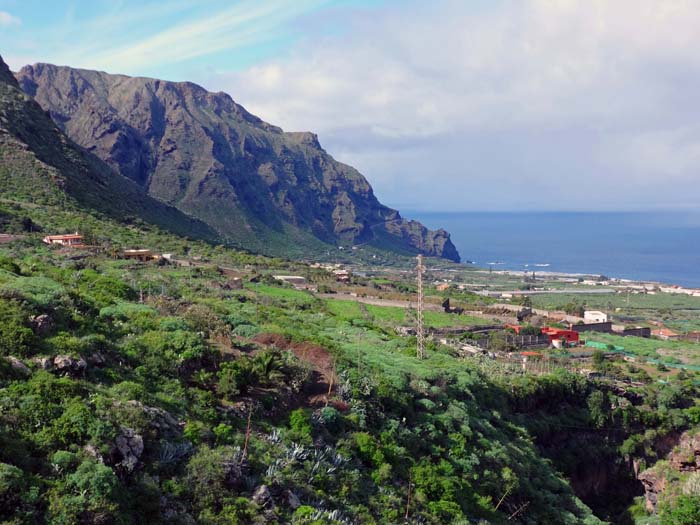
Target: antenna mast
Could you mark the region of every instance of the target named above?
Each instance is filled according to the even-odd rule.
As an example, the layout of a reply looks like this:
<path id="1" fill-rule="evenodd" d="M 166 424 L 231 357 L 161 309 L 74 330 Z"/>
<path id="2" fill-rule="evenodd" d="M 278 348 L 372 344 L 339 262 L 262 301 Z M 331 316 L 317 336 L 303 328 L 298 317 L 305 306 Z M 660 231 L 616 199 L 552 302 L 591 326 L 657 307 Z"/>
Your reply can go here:
<path id="1" fill-rule="evenodd" d="M 424 349 L 425 341 L 423 327 L 424 293 L 423 295 L 423 273 L 425 269 L 423 262 L 423 257 L 419 254 L 417 257 L 417 267 L 416 265 L 417 277 L 418 307 L 417 312 L 417 325 L 416 329 L 417 337 L 417 358 L 422 360 L 425 356 Z"/>

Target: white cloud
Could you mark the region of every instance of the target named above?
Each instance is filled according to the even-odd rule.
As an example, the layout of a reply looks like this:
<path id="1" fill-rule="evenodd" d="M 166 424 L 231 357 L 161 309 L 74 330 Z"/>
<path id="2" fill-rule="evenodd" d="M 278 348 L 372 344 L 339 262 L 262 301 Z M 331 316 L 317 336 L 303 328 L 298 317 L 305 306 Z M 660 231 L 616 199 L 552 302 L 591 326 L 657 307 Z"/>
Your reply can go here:
<path id="1" fill-rule="evenodd" d="M 497 207 L 528 207 L 544 190 L 552 194 L 559 207 L 637 207 L 675 204 L 700 199 L 699 176 L 700 129 L 696 124 L 696 109 L 700 103 L 700 4 L 695 0 L 592 0 L 585 2 L 563 0 L 497 1 L 480 3 L 444 0 L 430 3 L 400 3 L 378 11 L 344 16 L 345 33 L 307 41 L 290 56 L 261 64 L 240 73 L 223 73 L 206 81 L 210 86 L 227 91 L 256 114 L 287 129 L 316 130 L 329 150 L 366 173 L 382 198 L 397 205 L 424 203 L 422 207 L 462 209 Z M 662 195 L 655 189 L 662 180 L 667 191 Z"/>
<path id="2" fill-rule="evenodd" d="M 283 0 L 271 0 L 264 2 L 244 0 L 234 3 L 231 7 L 176 24 L 143 37 L 116 45 L 113 41 L 104 46 L 93 47 L 87 54 L 84 48 L 74 55 L 66 54 L 62 58 L 72 66 L 93 67 L 104 67 L 107 63 L 112 72 L 142 71 L 155 65 L 159 67 L 227 50 L 232 50 L 271 39 L 283 23 L 320 4 L 324 0 L 297 0 L 290 2 Z"/>
<path id="3" fill-rule="evenodd" d="M 17 17 L 9 13 L 4 11 L 0 11 L 0 27 L 16 26 L 21 24 L 21 20 Z"/>

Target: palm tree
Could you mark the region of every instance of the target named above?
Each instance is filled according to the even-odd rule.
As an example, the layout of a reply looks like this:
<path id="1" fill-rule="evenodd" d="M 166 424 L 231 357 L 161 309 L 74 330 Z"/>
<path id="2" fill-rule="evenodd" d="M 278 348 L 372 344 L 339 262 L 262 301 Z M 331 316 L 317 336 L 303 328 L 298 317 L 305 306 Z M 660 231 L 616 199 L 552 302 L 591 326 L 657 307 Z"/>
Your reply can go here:
<path id="1" fill-rule="evenodd" d="M 277 352 L 267 350 L 254 356 L 251 364 L 251 368 L 255 376 L 262 385 L 273 384 L 282 381 L 286 377 L 283 371 L 284 364 L 280 356 Z"/>

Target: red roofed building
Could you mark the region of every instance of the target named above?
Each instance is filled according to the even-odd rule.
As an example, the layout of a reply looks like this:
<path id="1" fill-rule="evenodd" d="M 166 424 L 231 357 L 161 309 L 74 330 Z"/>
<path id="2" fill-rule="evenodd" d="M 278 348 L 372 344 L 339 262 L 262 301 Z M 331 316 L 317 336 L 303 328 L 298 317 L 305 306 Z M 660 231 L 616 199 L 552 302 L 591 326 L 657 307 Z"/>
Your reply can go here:
<path id="1" fill-rule="evenodd" d="M 679 334 L 667 328 L 656 329 L 651 331 L 651 335 L 660 339 L 665 340 L 674 340 L 679 338 Z"/>
<path id="2" fill-rule="evenodd" d="M 48 245 L 71 246 L 84 246 L 83 236 L 76 232 L 74 234 L 58 235 L 51 235 L 43 237 L 43 242 Z"/>
<path id="3" fill-rule="evenodd" d="M 577 343 L 579 340 L 579 333 L 571 330 L 560 329 L 551 327 L 545 327 L 540 331 L 549 337 L 551 343 L 556 340 L 564 341 L 568 343 Z"/>

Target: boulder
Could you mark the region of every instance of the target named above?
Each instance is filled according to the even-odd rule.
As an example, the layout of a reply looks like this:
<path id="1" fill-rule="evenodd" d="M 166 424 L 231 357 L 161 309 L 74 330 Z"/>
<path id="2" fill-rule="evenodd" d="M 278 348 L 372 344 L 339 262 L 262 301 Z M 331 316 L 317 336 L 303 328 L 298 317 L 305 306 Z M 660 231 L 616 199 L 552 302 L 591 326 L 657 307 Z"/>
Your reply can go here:
<path id="1" fill-rule="evenodd" d="M 268 486 L 266 485 L 261 485 L 254 490 L 252 497 L 252 501 L 262 508 L 274 508 L 274 502 L 272 494 Z"/>
<path id="2" fill-rule="evenodd" d="M 105 357 L 99 352 L 93 352 L 87 359 L 87 363 L 92 366 L 100 367 L 104 365 L 106 361 Z"/>
<path id="3" fill-rule="evenodd" d="M 116 447 L 122 458 L 118 465 L 124 468 L 128 472 L 134 471 L 138 465 L 144 450 L 143 438 L 132 429 L 127 427 L 122 427 L 118 435 L 115 440 Z"/>
<path id="4" fill-rule="evenodd" d="M 96 446 L 92 444 L 87 444 L 83 449 L 84 453 L 88 456 L 93 458 L 100 463 L 104 463 L 104 459 L 102 455 Z"/>
<path id="5" fill-rule="evenodd" d="M 301 502 L 299 498 L 295 493 L 290 490 L 286 490 L 286 500 L 288 505 L 291 509 L 295 510 L 301 506 Z"/>
<path id="6" fill-rule="evenodd" d="M 37 316 L 32 317 L 30 321 L 30 325 L 35 333 L 37 335 L 44 336 L 49 334 L 52 329 L 54 325 L 53 319 L 49 315 L 45 314 L 42 314 Z"/>
<path id="7" fill-rule="evenodd" d="M 49 357 L 32 357 L 32 362 L 36 364 L 40 369 L 45 370 L 51 370 L 53 367 L 53 358 Z"/>
<path id="8" fill-rule="evenodd" d="M 78 376 L 83 375 L 87 367 L 87 362 L 81 357 L 76 358 L 66 355 L 59 355 L 54 358 L 53 364 L 56 371 L 65 375 Z"/>
<path id="9" fill-rule="evenodd" d="M 27 376 L 31 374 L 30 370 L 22 361 L 17 358 L 12 356 L 9 356 L 6 358 L 13 370 L 23 375 Z"/>

